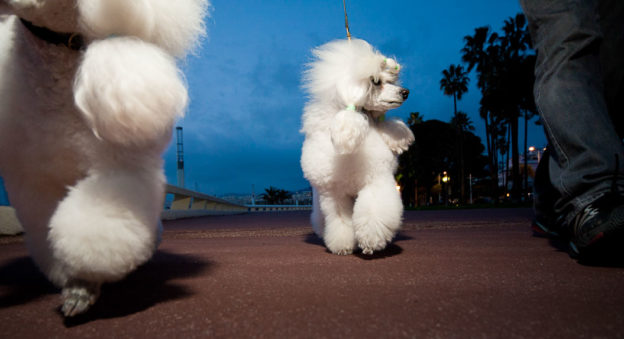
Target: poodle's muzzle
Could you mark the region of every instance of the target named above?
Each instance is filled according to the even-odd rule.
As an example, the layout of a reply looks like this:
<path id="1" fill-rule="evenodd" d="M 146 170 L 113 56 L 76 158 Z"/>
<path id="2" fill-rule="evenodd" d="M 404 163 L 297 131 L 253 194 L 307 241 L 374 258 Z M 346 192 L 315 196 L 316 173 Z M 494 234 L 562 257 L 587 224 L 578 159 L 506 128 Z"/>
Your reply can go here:
<path id="1" fill-rule="evenodd" d="M 410 93 L 409 89 L 406 88 L 402 88 L 399 93 L 400 93 L 401 97 L 402 95 L 403 100 L 407 100 L 407 99 L 409 95 L 409 91 Z"/>

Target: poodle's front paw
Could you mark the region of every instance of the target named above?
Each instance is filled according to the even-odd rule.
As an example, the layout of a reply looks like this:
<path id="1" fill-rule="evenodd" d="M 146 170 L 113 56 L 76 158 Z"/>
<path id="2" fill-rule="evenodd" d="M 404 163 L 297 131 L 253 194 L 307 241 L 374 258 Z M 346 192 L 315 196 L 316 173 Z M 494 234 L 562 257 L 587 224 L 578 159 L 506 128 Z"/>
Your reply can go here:
<path id="1" fill-rule="evenodd" d="M 69 283 L 63 288 L 62 292 L 63 304 L 61 308 L 61 311 L 65 317 L 71 317 L 85 312 L 94 304 L 98 297 L 100 292 L 100 283 L 87 282 L 78 280 Z"/>
<path id="2" fill-rule="evenodd" d="M 328 248 L 333 254 L 340 255 L 344 256 L 349 255 L 353 253 L 353 246 L 350 246 L 345 248 L 341 248 L 333 246 L 331 248 L 328 244 Z"/>
<path id="3" fill-rule="evenodd" d="M 342 110 L 336 114 L 334 123 L 331 127 L 331 139 L 337 153 L 342 154 L 346 154 L 353 153 L 362 142 L 368 133 L 369 127 L 368 117 L 358 112 L 347 110 Z"/>
<path id="4" fill-rule="evenodd" d="M 368 255 L 373 254 L 373 252 L 383 250 L 392 239 L 395 233 L 382 225 L 377 225 L 372 229 L 361 228 L 356 232 L 356 236 L 358 240 L 358 246 L 362 249 L 362 253 Z"/>
<path id="5" fill-rule="evenodd" d="M 347 255 L 352 254 L 355 246 L 355 236 L 352 230 L 344 226 L 340 226 L 339 228 L 335 227 L 330 227 L 326 228 L 325 233 L 323 238 L 325 242 L 327 248 L 333 253 L 339 255 Z"/>
<path id="6" fill-rule="evenodd" d="M 394 119 L 385 121 L 382 127 L 382 135 L 386 143 L 389 147 L 393 153 L 399 155 L 408 150 L 409 146 L 414 142 L 415 138 L 410 128 L 401 121 L 396 119 Z"/>
<path id="7" fill-rule="evenodd" d="M 353 236 L 345 236 L 341 238 L 334 238 L 329 241 L 326 240 L 326 245 L 329 250 L 334 254 L 341 255 L 349 255 L 353 253 L 355 242 Z"/>
<path id="8" fill-rule="evenodd" d="M 359 243 L 358 246 L 362 249 L 362 253 L 366 255 L 372 255 L 375 251 L 379 251 L 384 249 L 386 247 L 387 243 L 386 241 L 381 241 L 377 242 L 373 242 Z"/>
<path id="9" fill-rule="evenodd" d="M 411 143 L 403 140 L 397 141 L 392 140 L 394 141 L 387 142 L 388 145 L 390 149 L 394 154 L 399 155 L 408 150 Z"/>

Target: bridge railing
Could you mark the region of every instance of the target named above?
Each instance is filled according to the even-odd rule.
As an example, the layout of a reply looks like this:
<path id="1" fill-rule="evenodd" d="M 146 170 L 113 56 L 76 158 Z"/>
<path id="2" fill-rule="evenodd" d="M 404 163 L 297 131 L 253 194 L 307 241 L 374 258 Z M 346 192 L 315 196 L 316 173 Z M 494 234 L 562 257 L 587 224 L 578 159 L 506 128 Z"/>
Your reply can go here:
<path id="1" fill-rule="evenodd" d="M 167 184 L 166 188 L 166 192 L 172 199 L 170 206 L 161 212 L 161 219 L 165 220 L 212 215 L 223 215 L 240 214 L 252 212 L 269 212 L 292 211 L 311 210 L 311 205 L 243 205 L 234 203 L 202 193 Z M 9 206 L 0 206 L 0 234 L 13 234 L 20 233 L 22 230 L 15 216 L 15 211 Z"/>
<path id="2" fill-rule="evenodd" d="M 222 215 L 248 213 L 248 209 L 246 206 L 237 204 L 218 198 L 202 193 L 167 184 L 165 192 L 169 195 L 173 195 L 173 199 L 169 208 L 162 210 L 161 218 L 165 220 L 175 219 L 189 217 L 194 217 L 210 215 Z"/>
<path id="3" fill-rule="evenodd" d="M 246 205 L 250 213 L 251 212 L 269 212 L 290 211 L 306 211 L 311 210 L 312 206 L 310 205 Z"/>

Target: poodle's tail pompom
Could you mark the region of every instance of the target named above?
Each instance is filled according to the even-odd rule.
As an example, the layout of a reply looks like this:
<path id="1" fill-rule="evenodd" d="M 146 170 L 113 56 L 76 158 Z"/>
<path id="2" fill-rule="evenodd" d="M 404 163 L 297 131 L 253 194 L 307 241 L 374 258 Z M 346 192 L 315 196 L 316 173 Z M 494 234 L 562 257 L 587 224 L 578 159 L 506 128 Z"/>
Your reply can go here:
<path id="1" fill-rule="evenodd" d="M 203 19 L 209 14 L 210 4 L 208 0 L 102 0 L 78 0 L 79 22 L 85 34 L 92 39 L 102 39 L 111 36 L 135 36 L 141 39 L 155 44 L 163 48 L 176 57 L 183 57 L 189 50 L 193 50 L 198 44 L 199 38 L 205 36 L 206 28 Z"/>
<path id="2" fill-rule="evenodd" d="M 339 154 L 349 154 L 355 152 L 364 139 L 368 132 L 369 126 L 369 122 L 367 116 L 361 113 L 349 109 L 345 109 L 336 113 L 335 118 L 330 130 L 332 143 L 336 152 Z"/>
<path id="3" fill-rule="evenodd" d="M 156 46 L 132 37 L 117 37 L 94 42 L 88 47 L 77 73 L 74 85 L 75 103 L 96 135 L 101 139 L 126 146 L 151 147 L 164 148 L 169 140 L 175 119 L 183 115 L 188 99 L 186 87 L 181 73 L 176 66 L 174 58 Z"/>

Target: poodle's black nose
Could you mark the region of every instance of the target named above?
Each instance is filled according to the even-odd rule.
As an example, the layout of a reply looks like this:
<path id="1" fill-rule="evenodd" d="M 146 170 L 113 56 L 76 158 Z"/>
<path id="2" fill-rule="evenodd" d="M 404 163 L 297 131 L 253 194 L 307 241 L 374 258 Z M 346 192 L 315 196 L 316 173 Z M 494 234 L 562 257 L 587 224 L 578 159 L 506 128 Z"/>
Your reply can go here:
<path id="1" fill-rule="evenodd" d="M 405 88 L 404 88 L 400 90 L 400 94 L 402 95 L 404 101 L 405 100 L 408 98 L 409 94 L 409 90 Z"/>

